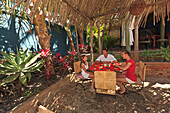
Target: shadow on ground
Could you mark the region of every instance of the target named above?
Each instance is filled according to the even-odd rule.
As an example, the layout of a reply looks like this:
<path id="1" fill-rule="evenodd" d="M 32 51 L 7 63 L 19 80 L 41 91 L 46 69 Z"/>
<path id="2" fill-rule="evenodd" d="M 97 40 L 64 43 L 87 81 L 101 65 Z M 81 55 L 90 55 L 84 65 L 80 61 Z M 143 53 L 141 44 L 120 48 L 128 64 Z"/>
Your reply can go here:
<path id="1" fill-rule="evenodd" d="M 152 112 L 161 113 L 168 113 L 168 111 L 170 111 L 169 105 L 170 107 L 170 87 L 169 78 L 147 78 L 146 83 L 147 84 L 144 89 L 140 92 L 127 93 L 126 95 L 122 95 L 116 94 L 116 96 L 98 94 L 97 96 L 92 92 L 89 91 L 90 85 L 90 83 L 88 83 L 84 84 L 86 89 L 85 92 L 79 84 L 76 88 L 76 83 L 74 82 L 70 82 L 66 87 L 62 88 L 60 92 L 56 94 L 56 96 L 52 99 L 48 105 L 43 105 L 54 112 L 61 113 L 154 113 Z"/>

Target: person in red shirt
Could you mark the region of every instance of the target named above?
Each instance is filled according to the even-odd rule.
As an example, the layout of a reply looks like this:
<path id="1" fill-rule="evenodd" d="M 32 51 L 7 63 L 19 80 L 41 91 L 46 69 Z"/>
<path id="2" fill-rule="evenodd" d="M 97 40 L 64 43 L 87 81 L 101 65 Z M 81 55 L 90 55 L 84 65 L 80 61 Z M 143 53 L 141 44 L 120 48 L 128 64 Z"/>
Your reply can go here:
<path id="1" fill-rule="evenodd" d="M 118 68 L 122 69 L 122 72 L 123 70 L 122 74 L 117 75 L 116 80 L 116 84 L 120 87 L 120 91 L 117 93 L 121 94 L 125 93 L 125 88 L 122 83 L 135 83 L 137 79 L 137 77 L 135 73 L 135 63 L 133 59 L 132 60 L 130 56 L 131 56 L 129 51 L 125 50 L 123 51 L 122 51 L 121 55 L 123 59 L 126 59 L 126 65 L 124 66 L 119 66 L 117 65 Z M 123 73 L 124 71 L 128 71 L 126 73 L 126 75 Z"/>

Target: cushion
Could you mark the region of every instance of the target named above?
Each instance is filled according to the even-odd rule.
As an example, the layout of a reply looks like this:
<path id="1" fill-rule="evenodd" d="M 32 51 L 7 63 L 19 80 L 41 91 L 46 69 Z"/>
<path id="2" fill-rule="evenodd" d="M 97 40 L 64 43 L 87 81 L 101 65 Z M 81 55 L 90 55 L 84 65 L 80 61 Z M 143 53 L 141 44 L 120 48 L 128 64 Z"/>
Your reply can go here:
<path id="1" fill-rule="evenodd" d="M 74 77 L 82 79 L 85 78 L 80 74 L 78 74 Z"/>

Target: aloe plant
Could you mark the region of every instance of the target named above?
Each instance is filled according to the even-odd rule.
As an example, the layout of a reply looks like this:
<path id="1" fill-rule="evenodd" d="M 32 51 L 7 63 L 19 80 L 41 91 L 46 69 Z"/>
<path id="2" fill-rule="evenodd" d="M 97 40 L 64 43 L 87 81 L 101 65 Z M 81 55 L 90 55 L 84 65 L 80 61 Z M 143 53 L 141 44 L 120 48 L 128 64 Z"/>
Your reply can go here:
<path id="1" fill-rule="evenodd" d="M 4 60 L 0 59 L 0 61 L 5 61 L 0 64 L 0 74 L 7 76 L 5 78 L 0 81 L 0 86 L 9 83 L 11 83 L 16 80 L 19 80 L 20 85 L 21 83 L 25 86 L 27 86 L 27 81 L 30 81 L 31 77 L 31 72 L 39 71 L 42 66 L 43 66 L 43 62 L 45 62 L 45 59 L 39 60 L 41 61 L 36 62 L 37 58 L 42 54 L 40 53 L 38 53 L 38 54 L 34 56 L 32 52 L 28 52 L 28 47 L 24 52 L 22 48 L 21 49 L 17 50 L 17 54 L 10 52 L 9 54 L 2 51 L 1 52 L 2 56 L 3 54 L 3 59 L 6 59 Z"/>
<path id="2" fill-rule="evenodd" d="M 139 55 L 144 57 L 144 61 L 149 60 L 151 58 L 153 60 L 155 56 L 155 53 L 150 49 L 146 50 L 146 49 Z"/>
<path id="3" fill-rule="evenodd" d="M 160 46 L 161 50 L 158 51 L 158 54 L 161 55 L 162 58 L 167 61 L 170 61 L 170 47 L 168 45 L 167 48 L 161 47 Z"/>

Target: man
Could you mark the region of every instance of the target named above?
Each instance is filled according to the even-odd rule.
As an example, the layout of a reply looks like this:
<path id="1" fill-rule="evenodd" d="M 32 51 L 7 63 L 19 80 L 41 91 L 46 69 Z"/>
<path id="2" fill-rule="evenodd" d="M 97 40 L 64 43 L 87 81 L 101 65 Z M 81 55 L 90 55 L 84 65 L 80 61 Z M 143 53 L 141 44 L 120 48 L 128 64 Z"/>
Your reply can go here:
<path id="1" fill-rule="evenodd" d="M 104 63 L 108 63 L 117 62 L 117 59 L 113 56 L 114 55 L 108 54 L 108 49 L 106 48 L 103 49 L 103 54 L 98 57 L 95 62 L 98 63 L 103 62 Z"/>
<path id="2" fill-rule="evenodd" d="M 125 88 L 122 83 L 135 83 L 137 79 L 137 77 L 135 73 L 135 64 L 134 60 L 131 59 L 131 56 L 129 51 L 126 50 L 121 53 L 123 59 L 126 59 L 126 64 L 125 66 L 121 66 L 117 65 L 116 66 L 124 71 L 128 71 L 127 72 L 125 76 L 123 73 L 119 75 L 117 75 L 116 82 L 116 84 L 120 87 L 120 91 L 117 93 L 122 94 L 126 93 L 125 92 Z"/>

